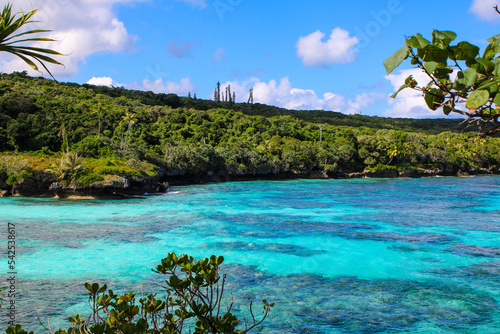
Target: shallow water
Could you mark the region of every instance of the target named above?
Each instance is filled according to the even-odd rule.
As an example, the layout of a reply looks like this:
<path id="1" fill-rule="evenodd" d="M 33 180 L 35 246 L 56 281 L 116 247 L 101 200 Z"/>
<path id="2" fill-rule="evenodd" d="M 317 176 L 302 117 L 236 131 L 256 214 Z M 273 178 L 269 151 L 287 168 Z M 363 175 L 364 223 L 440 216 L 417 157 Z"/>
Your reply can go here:
<path id="1" fill-rule="evenodd" d="M 18 307 L 17 320 L 27 328 L 42 333 L 34 315 L 35 304 L 42 321 L 49 319 L 52 328 L 63 326 L 68 316 L 86 312 L 84 282 L 106 282 L 116 291 L 151 289 L 162 279 L 150 271 L 168 252 L 186 253 L 198 258 L 224 254 L 226 263 L 223 269 L 229 276 L 229 284 L 241 307 L 238 311 L 248 314 L 245 297 L 265 298 L 277 303 L 263 329 L 263 333 L 500 333 L 500 177 L 462 178 L 262 181 L 209 184 L 174 188 L 172 194 L 121 201 L 79 201 L 21 198 L 1 199 L 3 269 L 7 266 L 5 255 L 7 222 L 15 223 L 17 235 Z M 6 316 L 1 314 L 0 329 L 5 327 Z"/>

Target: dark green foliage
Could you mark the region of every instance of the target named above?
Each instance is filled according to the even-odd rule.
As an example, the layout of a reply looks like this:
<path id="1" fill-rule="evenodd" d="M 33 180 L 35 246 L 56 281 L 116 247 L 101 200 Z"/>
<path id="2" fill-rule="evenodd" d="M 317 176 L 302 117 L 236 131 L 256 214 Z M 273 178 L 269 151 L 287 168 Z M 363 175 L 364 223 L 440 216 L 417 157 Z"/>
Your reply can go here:
<path id="1" fill-rule="evenodd" d="M 88 304 L 91 309 L 91 314 L 86 317 L 77 315 L 68 319 L 72 326 L 66 330 L 58 330 L 53 334 L 72 334 L 81 333 L 104 334 L 179 334 L 189 332 L 194 328 L 194 333 L 201 334 L 212 334 L 221 333 L 232 334 L 247 333 L 253 329 L 257 329 L 264 321 L 274 304 L 263 300 L 263 310 L 262 317 L 254 313 L 252 300 L 250 306 L 251 319 L 241 324 L 232 311 L 235 299 L 228 300 L 224 298 L 226 275 L 221 276 L 218 271 L 225 258 L 213 256 L 197 261 L 186 255 L 178 256 L 174 253 L 169 253 L 153 271 L 166 276 L 164 290 L 160 293 L 149 293 L 140 299 L 136 298 L 136 292 L 125 293 L 120 295 L 116 294 L 105 284 L 101 286 L 97 283 L 85 283 L 85 288 L 88 292 Z M 10 334 L 17 333 L 27 334 L 20 325 L 6 329 L 6 333 Z"/>
<path id="2" fill-rule="evenodd" d="M 333 172 L 355 172 L 379 164 L 395 166 L 409 164 L 414 167 L 465 168 L 489 168 L 500 165 L 499 147 L 497 138 L 478 139 L 475 133 L 464 133 L 459 120 L 446 119 L 432 120 L 394 119 L 356 115 L 351 116 L 326 111 L 294 111 L 258 104 L 235 103 L 188 99 L 171 94 L 159 94 L 115 88 L 55 82 L 41 78 L 2 74 L 0 104 L 0 151 L 8 151 L 65 152 L 70 151 L 85 159 L 115 158 L 124 160 L 149 161 L 165 168 L 170 176 L 181 175 L 203 178 L 222 172 L 238 175 L 308 174 L 318 170 Z M 92 167 L 96 174 L 141 177 L 140 168 L 128 168 L 123 162 L 118 164 L 98 164 Z M 67 182 L 74 182 L 79 175 L 65 173 Z M 96 177 L 84 177 L 88 183 Z"/>
<path id="3" fill-rule="evenodd" d="M 33 171 L 27 169 L 23 169 L 19 174 L 10 174 L 6 180 L 5 183 L 8 185 L 13 185 L 18 181 L 23 179 L 28 178 L 34 175 Z"/>
<path id="4" fill-rule="evenodd" d="M 78 185 L 79 184 L 86 186 L 92 184 L 92 183 L 104 180 L 103 176 L 96 173 L 87 169 L 78 175 L 78 176 L 75 181 Z"/>

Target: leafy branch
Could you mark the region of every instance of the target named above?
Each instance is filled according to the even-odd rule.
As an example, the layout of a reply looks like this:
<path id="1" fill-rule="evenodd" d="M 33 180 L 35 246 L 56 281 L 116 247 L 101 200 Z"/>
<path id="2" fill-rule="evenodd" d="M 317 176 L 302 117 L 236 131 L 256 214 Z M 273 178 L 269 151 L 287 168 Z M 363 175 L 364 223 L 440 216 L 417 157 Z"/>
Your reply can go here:
<path id="1" fill-rule="evenodd" d="M 489 44 L 481 57 L 480 48 L 465 41 L 452 45 L 457 36 L 454 32 L 433 30 L 431 42 L 419 34 L 405 38 L 405 45 L 384 62 L 387 74 L 391 73 L 409 57 L 411 64 L 422 70 L 430 80 L 425 85 L 421 85 L 410 75 L 392 97 L 394 98 L 403 90 L 408 88 L 422 92 L 427 106 L 432 110 L 443 109 L 444 114 L 448 115 L 452 112 L 466 116 L 468 122 L 476 122 L 479 127 L 481 137 L 494 135 L 500 132 L 500 114 L 498 110 L 500 106 L 500 56 L 500 34 L 488 39 Z"/>
<path id="2" fill-rule="evenodd" d="M 250 300 L 250 306 L 251 322 L 244 321 L 244 329 L 235 329 L 241 322 L 231 313 L 235 300 L 231 293 L 231 301 L 224 312 L 222 304 L 226 275 L 219 276 L 219 268 L 224 260 L 223 256 L 218 257 L 214 256 L 196 262 L 192 257 L 185 255 L 178 256 L 174 253 L 169 253 L 153 271 L 169 277 L 165 280 L 166 297 L 158 298 L 156 293 L 151 293 L 137 300 L 135 292 L 117 295 L 105 285 L 85 283 L 85 287 L 88 292 L 88 304 L 92 312 L 87 318 L 77 315 L 68 319 L 71 324 L 70 329 L 53 332 L 48 328 L 43 326 L 52 334 L 182 334 L 187 324 L 195 327 L 193 334 L 214 334 L 218 333 L 237 334 L 248 333 L 263 323 L 274 304 L 263 300 L 263 314 L 260 319 L 255 316 L 253 308 L 253 300 Z M 13 334 L 17 333 L 28 334 L 20 325 L 6 329 L 8 334 Z"/>

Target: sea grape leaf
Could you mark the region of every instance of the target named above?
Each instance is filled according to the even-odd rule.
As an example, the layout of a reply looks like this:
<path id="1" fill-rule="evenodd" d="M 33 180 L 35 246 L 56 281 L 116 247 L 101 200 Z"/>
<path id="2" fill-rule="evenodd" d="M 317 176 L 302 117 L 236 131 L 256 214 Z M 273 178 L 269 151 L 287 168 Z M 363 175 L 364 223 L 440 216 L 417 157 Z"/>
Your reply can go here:
<path id="1" fill-rule="evenodd" d="M 435 62 L 439 63 L 444 64 L 446 65 L 448 57 L 448 52 L 445 50 L 438 47 L 434 45 L 430 45 L 427 49 L 423 58 L 424 62 Z"/>
<path id="2" fill-rule="evenodd" d="M 477 62 L 482 65 L 485 69 L 484 72 L 487 74 L 489 74 L 493 72 L 495 68 L 495 64 L 492 62 L 488 60 L 480 58 L 476 58 Z"/>
<path id="3" fill-rule="evenodd" d="M 449 45 L 451 41 L 455 40 L 457 36 L 457 34 L 451 31 L 442 31 L 434 30 L 433 35 L 433 44 L 436 44 L 437 41 L 435 40 L 437 39 L 441 40 L 447 46 Z"/>
<path id="4" fill-rule="evenodd" d="M 467 99 L 466 106 L 466 108 L 471 109 L 477 109 L 484 105 L 488 102 L 490 95 L 490 93 L 486 90 L 476 90 L 471 93 Z"/>
<path id="5" fill-rule="evenodd" d="M 425 68 L 428 73 L 431 74 L 438 68 L 439 64 L 439 63 L 431 61 L 427 62 L 425 62 L 424 65 Z"/>
<path id="6" fill-rule="evenodd" d="M 494 49 L 491 44 L 487 46 L 483 54 L 483 58 L 489 60 L 493 60 L 496 54 Z"/>
<path id="7" fill-rule="evenodd" d="M 384 65 L 388 75 L 389 74 L 406 59 L 408 58 L 410 51 L 409 47 L 405 44 L 402 48 L 397 51 L 382 63 L 384 64 Z"/>
<path id="8" fill-rule="evenodd" d="M 497 94 L 494 99 L 493 101 L 496 107 L 499 108 L 500 108 L 500 94 Z"/>
<path id="9" fill-rule="evenodd" d="M 423 38 L 421 34 L 417 34 L 416 36 L 412 36 L 406 39 L 406 45 L 413 48 L 420 49 L 427 47 L 430 43 L 427 39 Z"/>
<path id="10" fill-rule="evenodd" d="M 444 101 L 444 95 L 439 89 L 433 88 L 427 91 L 424 98 L 428 107 L 432 110 L 436 110 L 437 109 L 441 106 Z"/>
<path id="11" fill-rule="evenodd" d="M 467 87 L 471 87 L 477 83 L 478 77 L 477 71 L 473 68 L 470 68 L 463 72 L 464 76 L 464 83 Z"/>
<path id="12" fill-rule="evenodd" d="M 447 104 L 443 106 L 443 113 L 448 116 L 452 111 L 452 108 Z"/>
<path id="13" fill-rule="evenodd" d="M 500 53 L 500 34 L 496 35 L 487 40 L 489 42 L 492 49 L 494 53 L 494 55 L 496 55 Z"/>
<path id="14" fill-rule="evenodd" d="M 480 48 L 465 41 L 463 42 L 461 42 L 457 45 L 460 49 L 467 57 L 474 58 L 479 55 Z"/>
<path id="15" fill-rule="evenodd" d="M 500 79 L 500 58 L 497 58 L 492 61 L 495 65 L 495 68 L 492 73 L 495 76 L 499 79 Z"/>
<path id="16" fill-rule="evenodd" d="M 396 98 L 399 92 L 400 92 L 405 89 L 410 87 L 409 85 L 405 83 L 405 84 L 402 85 L 395 93 L 390 96 L 392 98 Z"/>

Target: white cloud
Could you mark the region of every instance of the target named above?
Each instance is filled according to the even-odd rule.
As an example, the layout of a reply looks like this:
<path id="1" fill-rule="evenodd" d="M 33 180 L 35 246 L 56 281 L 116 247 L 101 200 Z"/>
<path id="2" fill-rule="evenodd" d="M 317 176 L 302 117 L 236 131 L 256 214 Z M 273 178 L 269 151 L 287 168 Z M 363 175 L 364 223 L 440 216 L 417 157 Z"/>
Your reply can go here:
<path id="1" fill-rule="evenodd" d="M 126 86 L 123 84 L 121 84 L 117 82 L 110 77 L 94 77 L 89 80 L 85 83 L 92 85 L 99 86 L 117 87 Z"/>
<path id="2" fill-rule="evenodd" d="M 167 94 L 171 93 L 176 94 L 182 96 L 186 96 L 190 91 L 192 95 L 196 91 L 196 87 L 192 84 L 190 78 L 187 77 L 180 80 L 180 82 L 166 81 L 168 82 L 163 83 L 163 79 L 161 77 L 153 81 L 146 79 L 139 84 L 135 82 L 131 84 L 126 86 L 127 89 L 133 89 L 138 90 L 151 91 L 155 93 L 163 93 Z"/>
<path id="3" fill-rule="evenodd" d="M 236 102 L 247 102 L 250 88 L 254 87 L 254 102 L 277 106 L 289 109 L 302 110 L 325 110 L 342 112 L 347 114 L 351 114 L 363 112 L 368 109 L 377 102 L 386 99 L 386 94 L 382 93 L 365 93 L 355 96 L 352 100 L 341 95 L 328 92 L 323 95 L 323 97 L 319 97 L 314 90 L 308 89 L 294 88 L 288 77 L 284 77 L 278 81 L 274 80 L 267 82 L 263 82 L 256 78 L 252 78 L 242 82 L 238 81 L 231 81 L 221 84 L 221 90 L 225 92 L 225 87 L 230 83 L 232 91 L 236 92 Z"/>
<path id="4" fill-rule="evenodd" d="M 469 11 L 478 16 L 481 20 L 488 21 L 500 21 L 500 15 L 494 9 L 495 6 L 499 5 L 499 2 L 496 0 L 473 0 L 473 2 L 469 10 Z"/>
<path id="5" fill-rule="evenodd" d="M 364 93 L 355 96 L 353 100 L 348 100 L 344 97 L 330 93 L 325 93 L 324 98 L 326 107 L 325 110 L 338 110 L 344 113 L 349 114 L 366 114 L 366 111 L 370 109 L 370 107 L 378 102 L 386 99 L 386 93 L 374 92 L 368 93 L 364 92 Z"/>
<path id="6" fill-rule="evenodd" d="M 355 58 L 357 49 L 356 46 L 359 42 L 358 37 L 350 37 L 349 32 L 338 27 L 333 29 L 329 39 L 325 42 L 322 41 L 325 35 L 324 33 L 319 30 L 304 37 L 300 37 L 296 45 L 297 50 L 297 54 L 302 60 L 305 65 L 310 67 L 319 66 L 325 66 L 333 64 L 339 64 L 352 62 Z"/>
<path id="7" fill-rule="evenodd" d="M 417 118 L 444 117 L 442 109 L 439 109 L 434 111 L 428 108 L 423 97 L 421 92 L 410 89 L 405 89 L 399 93 L 395 99 L 389 98 L 388 102 L 389 108 L 383 112 L 383 116 L 392 117 Z M 404 70 L 401 70 L 399 74 L 391 74 L 386 77 L 394 88 L 395 92 L 404 84 L 407 77 L 413 75 L 414 79 L 418 82 L 420 86 L 425 86 L 430 80 L 428 76 L 420 69 L 408 69 Z"/>
<path id="8" fill-rule="evenodd" d="M 48 67 L 55 76 L 69 76 L 78 72 L 78 68 L 88 56 L 98 52 L 118 52 L 134 46 L 135 37 L 129 34 L 125 26 L 118 18 L 112 9 L 113 4 L 145 1 L 143 0 L 113 0 L 109 1 L 99 0 L 16 0 L 13 7 L 13 11 L 28 11 L 34 8 L 40 8 L 33 18 L 39 22 L 31 25 L 31 29 L 44 29 L 53 30 L 53 32 L 45 35 L 56 40 L 57 42 L 37 44 L 33 45 L 51 48 L 67 55 L 63 57 L 55 57 L 59 62 L 63 63 L 64 67 L 52 65 Z M 9 60 L 0 61 L 0 71 L 5 72 L 19 71 L 26 69 L 31 75 L 40 75 L 20 60 L 12 56 Z M 7 1 L 0 1 L 1 6 Z"/>
<path id="9" fill-rule="evenodd" d="M 207 7 L 207 3 L 206 0 L 175 0 L 177 1 L 189 3 L 190 5 L 194 7 L 205 8 Z"/>

